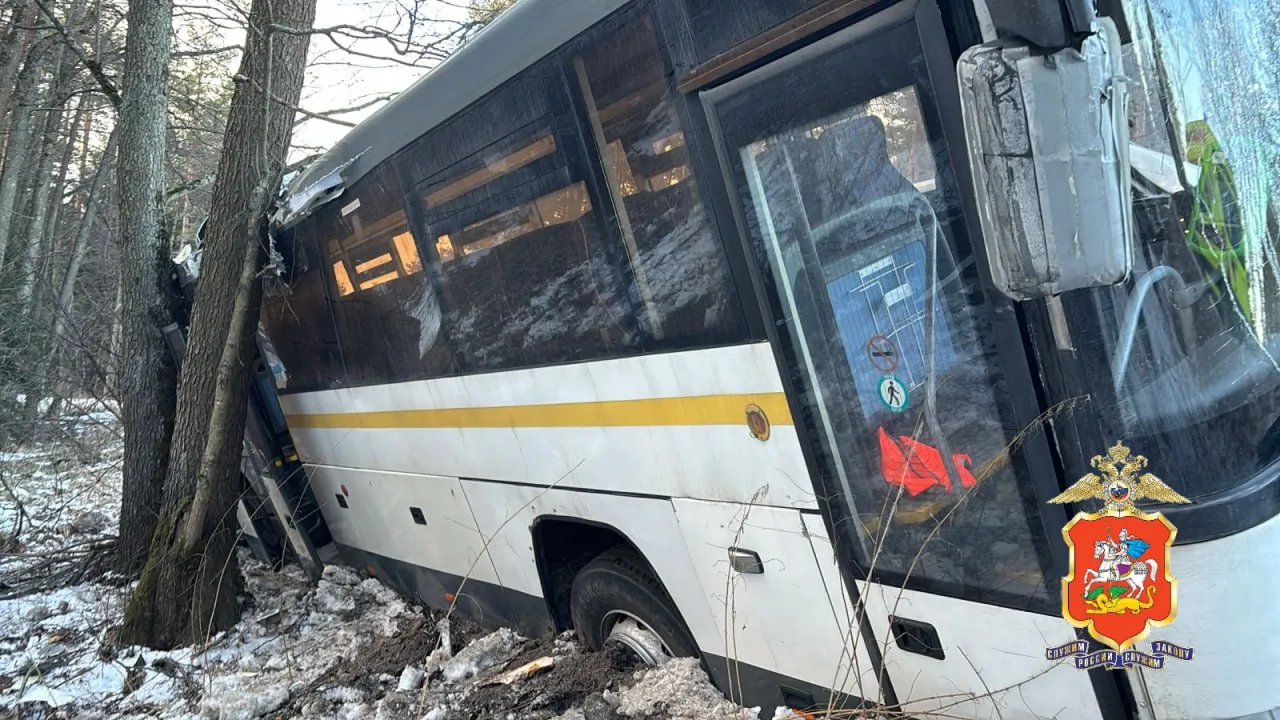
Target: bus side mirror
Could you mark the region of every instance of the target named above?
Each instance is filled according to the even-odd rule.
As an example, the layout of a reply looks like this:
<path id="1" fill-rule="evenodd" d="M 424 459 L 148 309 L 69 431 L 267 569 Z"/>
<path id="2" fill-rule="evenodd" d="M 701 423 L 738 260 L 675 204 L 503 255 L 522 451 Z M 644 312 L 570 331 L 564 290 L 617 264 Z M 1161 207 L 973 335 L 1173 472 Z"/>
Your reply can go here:
<path id="1" fill-rule="evenodd" d="M 1129 174 L 1128 101 L 1117 30 L 1109 18 L 1096 18 L 1093 33 L 1084 40 L 1080 49 L 1068 48 L 1049 54 L 1003 40 L 969 48 L 959 59 L 957 70 L 970 164 L 979 210 L 982 233 L 995 285 L 1005 295 L 1020 302 L 1082 288 L 1107 286 L 1126 281 L 1132 269 L 1132 215 Z"/>

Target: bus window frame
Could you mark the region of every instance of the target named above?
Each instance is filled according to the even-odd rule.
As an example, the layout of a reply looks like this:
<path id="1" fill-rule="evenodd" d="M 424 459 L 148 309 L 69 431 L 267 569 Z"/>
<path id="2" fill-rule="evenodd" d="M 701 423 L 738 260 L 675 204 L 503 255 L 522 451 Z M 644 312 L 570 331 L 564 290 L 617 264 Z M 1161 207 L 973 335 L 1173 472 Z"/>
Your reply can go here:
<path id="1" fill-rule="evenodd" d="M 622 232 L 617 205 L 605 168 L 606 160 L 600 153 L 593 135 L 591 115 L 580 89 L 574 59 L 596 49 L 604 39 L 647 15 L 655 36 L 658 57 L 666 82 L 668 97 L 674 108 L 683 134 L 700 202 L 708 222 L 708 229 L 721 249 L 729 271 L 726 291 L 738 317 L 740 337 L 732 342 L 691 346 L 665 343 L 656 338 L 647 338 L 650 352 L 676 352 L 692 349 L 708 349 L 767 341 L 766 320 L 751 278 L 748 260 L 740 253 L 731 216 L 726 214 L 719 191 L 721 183 L 714 148 L 702 134 L 705 120 L 698 102 L 678 88 L 678 68 L 672 48 L 683 47 L 687 34 L 680 0 L 636 0 L 569 41 L 555 54 L 567 83 L 585 169 L 592 182 L 588 183 L 592 199 L 604 214 L 601 219 L 621 245 Z M 620 254 L 620 260 L 609 261 L 630 264 L 626 254 Z M 628 279 L 634 279 L 627 267 Z"/>
<path id="2" fill-rule="evenodd" d="M 301 222 L 283 230 L 284 238 L 290 249 L 291 261 L 286 265 L 285 276 L 274 280 L 279 283 L 275 291 L 283 298 L 282 302 L 287 305 L 297 281 L 296 267 L 299 243 L 303 245 L 302 251 L 308 262 L 307 272 L 315 272 L 320 276 L 322 289 L 322 306 L 325 314 L 324 323 L 329 335 L 325 340 L 333 342 L 336 347 L 338 363 L 338 374 L 327 383 L 277 389 L 277 395 L 282 396 L 338 389 L 347 387 L 348 369 L 347 354 L 342 344 L 342 340 L 333 306 L 339 297 L 325 242 L 317 233 L 319 219 L 326 217 L 325 212 L 338 212 L 336 205 L 321 209 Z M 280 339 L 268 336 L 273 344 L 278 347 Z M 263 301 L 267 299 L 264 292 Z"/>

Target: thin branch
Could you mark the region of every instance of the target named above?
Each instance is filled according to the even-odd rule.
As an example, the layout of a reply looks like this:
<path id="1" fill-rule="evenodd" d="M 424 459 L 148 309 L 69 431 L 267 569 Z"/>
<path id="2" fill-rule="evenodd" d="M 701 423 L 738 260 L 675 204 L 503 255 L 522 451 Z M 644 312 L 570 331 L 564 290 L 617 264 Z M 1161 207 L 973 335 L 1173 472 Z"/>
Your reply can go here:
<path id="1" fill-rule="evenodd" d="M 323 114 L 310 111 L 288 102 L 273 94 L 269 94 L 269 98 L 274 102 L 286 107 L 309 118 L 320 120 L 341 126 L 351 128 L 356 127 L 356 123 L 340 120 L 334 118 L 328 117 Z M 251 78 L 238 74 L 233 78 L 237 82 L 247 82 L 254 86 L 260 92 L 264 91 L 262 86 Z"/>
<path id="2" fill-rule="evenodd" d="M 366 109 L 380 103 L 386 102 L 397 96 L 394 94 L 383 94 L 356 105 L 332 110 L 312 112 L 299 109 L 299 112 L 305 115 L 307 119 L 320 119 L 353 128 L 356 125 L 343 121 L 336 121 L 333 116 L 347 114 Z M 304 118 L 293 123 L 295 127 L 306 121 Z"/>
<path id="3" fill-rule="evenodd" d="M 204 175 L 182 183 L 165 191 L 165 199 L 168 200 L 182 194 L 199 188 L 213 181 L 216 176 L 215 172 Z"/>
<path id="4" fill-rule="evenodd" d="M 115 108 L 119 109 L 122 103 L 120 92 L 116 86 L 107 75 L 101 63 L 88 55 L 71 36 L 67 30 L 48 8 L 43 0 L 35 0 L 36 4 L 42 13 L 63 39 L 66 45 L 76 54 L 100 85 L 104 94 Z"/>
<path id="5" fill-rule="evenodd" d="M 244 48 L 241 44 L 226 46 L 201 50 L 175 51 L 170 54 L 170 58 L 188 58 L 222 54 L 234 51 L 238 51 L 243 52 Z"/>

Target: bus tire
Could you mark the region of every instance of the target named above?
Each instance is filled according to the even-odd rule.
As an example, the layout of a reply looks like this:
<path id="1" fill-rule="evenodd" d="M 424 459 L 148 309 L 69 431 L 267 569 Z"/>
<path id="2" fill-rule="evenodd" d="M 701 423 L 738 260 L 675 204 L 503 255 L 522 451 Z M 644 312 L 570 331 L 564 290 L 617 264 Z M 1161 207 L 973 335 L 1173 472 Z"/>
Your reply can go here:
<path id="1" fill-rule="evenodd" d="M 627 647 L 648 664 L 659 664 L 672 657 L 699 657 L 698 648 L 674 604 L 649 566 L 634 550 L 620 545 L 604 552 L 589 562 L 576 576 L 572 585 L 570 601 L 573 624 L 579 638 L 588 649 L 599 652 L 608 641 L 615 641 Z M 652 643 L 653 635 L 661 643 L 660 648 Z"/>

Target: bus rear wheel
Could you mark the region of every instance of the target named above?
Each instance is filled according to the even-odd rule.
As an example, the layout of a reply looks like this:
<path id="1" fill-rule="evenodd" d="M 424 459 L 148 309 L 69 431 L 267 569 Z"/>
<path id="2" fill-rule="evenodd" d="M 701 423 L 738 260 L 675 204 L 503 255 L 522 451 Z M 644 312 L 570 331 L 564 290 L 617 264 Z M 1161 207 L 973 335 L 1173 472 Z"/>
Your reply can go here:
<path id="1" fill-rule="evenodd" d="M 634 551 L 625 546 L 617 546 L 596 557 L 580 570 L 573 583 L 570 600 L 573 623 L 579 637 L 590 650 L 599 651 L 609 644 L 617 644 L 627 649 L 646 665 L 659 665 L 674 657 L 698 657 L 697 646 L 665 590 L 645 561 Z"/>

